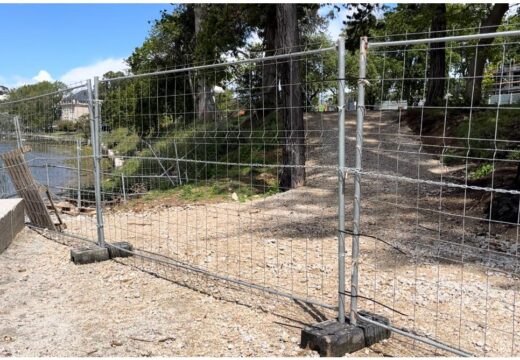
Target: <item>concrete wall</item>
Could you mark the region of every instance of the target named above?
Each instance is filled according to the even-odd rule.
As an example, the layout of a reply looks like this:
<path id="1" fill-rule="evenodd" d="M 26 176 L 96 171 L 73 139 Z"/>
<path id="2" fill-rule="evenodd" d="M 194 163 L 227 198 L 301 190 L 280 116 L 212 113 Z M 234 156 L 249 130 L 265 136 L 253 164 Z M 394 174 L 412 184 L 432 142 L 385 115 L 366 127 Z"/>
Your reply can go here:
<path id="1" fill-rule="evenodd" d="M 23 200 L 21 199 L 0 199 L 0 255 L 9 246 L 16 235 L 23 229 L 25 218 Z"/>

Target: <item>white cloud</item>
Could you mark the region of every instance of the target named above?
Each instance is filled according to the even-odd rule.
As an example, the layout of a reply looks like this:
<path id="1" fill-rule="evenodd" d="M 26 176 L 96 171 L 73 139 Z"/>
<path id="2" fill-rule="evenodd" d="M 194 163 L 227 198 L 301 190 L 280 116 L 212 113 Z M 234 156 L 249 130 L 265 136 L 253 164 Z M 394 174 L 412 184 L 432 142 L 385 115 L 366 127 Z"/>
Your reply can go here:
<path id="1" fill-rule="evenodd" d="M 5 78 L 5 81 L 1 84 L 11 89 L 19 87 L 30 83 L 34 83 L 34 80 L 24 78 L 15 75 L 10 78 Z"/>
<path id="2" fill-rule="evenodd" d="M 129 69 L 123 58 L 107 58 L 88 65 L 74 68 L 68 71 L 59 78 L 59 80 L 67 84 L 74 84 L 97 76 L 101 76 L 109 71 L 125 71 Z M 40 70 L 37 75 L 29 78 L 23 76 L 13 75 L 9 77 L 1 76 L 0 74 L 0 85 L 3 85 L 9 88 L 16 88 L 24 85 L 33 84 L 38 82 L 47 81 L 53 82 L 55 80 L 49 72 L 45 70 Z"/>
<path id="3" fill-rule="evenodd" d="M 128 70 L 128 65 L 125 63 L 123 58 L 108 58 L 103 60 L 98 61 L 90 65 L 79 67 L 74 68 L 70 70 L 60 77 L 60 81 L 69 84 L 75 83 L 86 80 L 86 79 L 90 79 L 96 76 L 101 76 L 109 71 L 123 71 Z"/>
<path id="4" fill-rule="evenodd" d="M 54 80 L 48 71 L 44 70 L 40 70 L 37 75 L 30 78 L 25 77 L 17 75 L 13 75 L 9 77 L 0 76 L 0 84 L 9 88 L 15 88 L 20 87 L 26 85 L 34 84 L 43 81 L 48 81 L 53 82 Z"/>
<path id="5" fill-rule="evenodd" d="M 41 82 L 46 81 L 53 82 L 54 80 L 51 75 L 47 71 L 43 70 L 40 70 L 38 74 L 34 77 L 31 79 L 34 80 L 36 82 Z"/>

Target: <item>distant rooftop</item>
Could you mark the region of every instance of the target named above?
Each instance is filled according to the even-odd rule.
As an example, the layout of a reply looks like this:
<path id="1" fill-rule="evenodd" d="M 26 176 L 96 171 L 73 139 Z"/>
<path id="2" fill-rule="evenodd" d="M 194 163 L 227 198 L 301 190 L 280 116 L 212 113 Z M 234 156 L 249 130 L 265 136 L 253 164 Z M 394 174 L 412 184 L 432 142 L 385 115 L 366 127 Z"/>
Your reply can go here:
<path id="1" fill-rule="evenodd" d="M 88 101 L 88 94 L 87 90 L 82 90 L 78 92 L 70 95 L 68 96 L 63 99 L 63 102 L 70 102 L 83 103 L 87 103 Z"/>

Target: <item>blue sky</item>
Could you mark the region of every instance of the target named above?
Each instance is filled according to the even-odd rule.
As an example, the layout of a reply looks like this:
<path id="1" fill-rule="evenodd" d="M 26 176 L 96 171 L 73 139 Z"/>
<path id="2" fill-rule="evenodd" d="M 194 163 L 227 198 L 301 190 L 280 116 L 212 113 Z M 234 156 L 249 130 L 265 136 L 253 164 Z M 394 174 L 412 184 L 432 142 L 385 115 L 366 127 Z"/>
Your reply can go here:
<path id="1" fill-rule="evenodd" d="M 68 83 L 72 83 L 99 75 L 111 70 L 120 70 L 125 68 L 123 60 L 130 55 L 134 48 L 140 45 L 146 37 L 151 26 L 148 22 L 160 17 L 160 10 L 165 9 L 172 10 L 172 4 L 0 4 L 0 85 L 13 87 L 44 80 L 60 80 Z M 329 34 L 335 38 L 339 33 L 344 15 L 344 10 L 340 17 L 331 22 L 329 26 Z M 325 14 L 328 9 L 322 8 L 319 13 Z"/>
<path id="2" fill-rule="evenodd" d="M 88 77 L 105 68 L 121 69 L 122 59 L 130 55 L 134 48 L 140 45 L 146 37 L 150 28 L 148 21 L 160 18 L 160 9 L 171 9 L 173 5 L 167 4 L 0 4 L 0 84 L 11 86 L 34 82 L 35 78 L 43 80 L 49 77 L 53 79 L 74 82 Z"/>

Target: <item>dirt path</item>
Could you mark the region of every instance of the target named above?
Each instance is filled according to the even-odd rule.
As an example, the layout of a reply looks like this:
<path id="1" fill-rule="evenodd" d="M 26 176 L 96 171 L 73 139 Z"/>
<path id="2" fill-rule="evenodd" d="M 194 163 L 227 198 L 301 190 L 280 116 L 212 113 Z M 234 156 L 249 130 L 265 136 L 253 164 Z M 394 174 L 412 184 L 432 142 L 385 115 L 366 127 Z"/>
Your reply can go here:
<path id="1" fill-rule="evenodd" d="M 331 311 L 290 301 L 181 270 L 168 264 L 188 265 L 204 271 L 328 305 L 337 304 L 337 174 L 334 168 L 337 157 L 337 118 L 329 113 L 309 118 L 307 187 L 247 203 L 229 201 L 221 203 L 180 205 L 165 203 L 132 211 L 108 210 L 105 217 L 107 241 L 130 240 L 144 257 L 159 253 L 162 263 L 146 261 L 138 257 L 112 262 L 77 267 L 68 262 L 67 248 L 26 231 L 0 259 L 0 268 L 7 268 L 0 281 L 0 292 L 6 298 L 0 318 L 2 324 L 11 324 L 3 330 L 2 352 L 17 355 L 81 356 L 93 351 L 92 355 L 243 355 L 270 356 L 313 355 L 317 353 L 298 348 L 300 327 L 335 315 Z M 392 323 L 480 355 L 520 355 L 520 342 L 514 333 L 520 326 L 516 309 L 520 306 L 518 278 L 512 276 L 519 262 L 507 252 L 489 251 L 490 236 L 477 235 L 487 227 L 467 216 L 479 214 L 480 208 L 473 207 L 461 218 L 464 202 L 460 194 L 445 188 L 364 176 L 362 232 L 385 240 L 391 246 L 369 237 L 361 238 L 360 293 L 387 307 L 360 298 L 360 307 L 389 317 Z M 364 171 L 432 180 L 445 180 L 451 169 L 440 168 L 437 155 L 429 155 L 409 130 L 400 124 L 395 113 L 381 117 L 368 113 L 365 127 Z M 409 356 L 442 354 L 434 349 L 400 336 L 393 336 L 391 340 L 367 350 L 369 355 Z M 92 216 L 65 217 L 70 232 L 92 238 L 95 230 Z M 347 157 L 349 166 L 353 166 L 355 114 L 349 113 L 347 120 Z M 352 215 L 352 176 L 348 176 L 346 196 L 348 225 Z M 510 234 L 496 239 L 508 249 L 519 240 Z M 161 279 L 138 269 L 167 278 Z"/>

